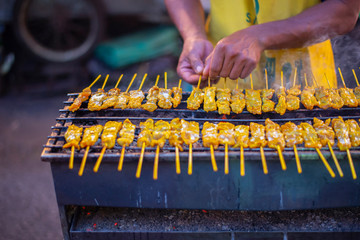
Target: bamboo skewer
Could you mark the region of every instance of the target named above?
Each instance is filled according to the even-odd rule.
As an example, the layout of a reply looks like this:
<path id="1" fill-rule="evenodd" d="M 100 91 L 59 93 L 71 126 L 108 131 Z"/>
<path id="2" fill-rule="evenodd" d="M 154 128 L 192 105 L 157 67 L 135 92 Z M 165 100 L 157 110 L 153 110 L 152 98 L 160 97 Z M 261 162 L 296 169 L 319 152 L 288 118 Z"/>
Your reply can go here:
<path id="1" fill-rule="evenodd" d="M 157 86 L 160 76 L 161 75 L 157 75 L 156 82 L 155 81 L 155 86 Z"/>
<path id="2" fill-rule="evenodd" d="M 338 70 L 343 84 L 345 88 L 347 88 L 342 74 L 340 67 L 338 67 Z"/>
<path id="3" fill-rule="evenodd" d="M 331 154 L 336 167 L 340 177 L 343 177 L 344 176 L 341 168 L 335 154 L 331 145 L 329 141 L 328 143 L 327 143 Z"/>
<path id="4" fill-rule="evenodd" d="M 117 88 L 122 78 L 123 78 L 123 74 L 121 74 L 114 88 Z"/>
<path id="5" fill-rule="evenodd" d="M 277 145 L 277 149 L 281 165 L 282 169 L 283 170 L 285 171 L 287 167 L 286 166 L 286 165 L 281 149 L 279 145 Z"/>
<path id="6" fill-rule="evenodd" d="M 72 146 L 71 149 L 71 153 L 69 163 L 69 169 L 73 169 L 74 160 L 74 156 L 75 146 Z"/>
<path id="7" fill-rule="evenodd" d="M 253 91 L 253 81 L 252 74 L 250 74 L 250 78 L 251 88 Z"/>
<path id="8" fill-rule="evenodd" d="M 358 79 L 354 70 L 353 68 L 352 71 L 357 84 L 357 86 L 360 86 L 359 83 Z"/>
<path id="9" fill-rule="evenodd" d="M 283 81 L 283 71 L 281 71 L 281 87 L 283 87 L 284 86 Z"/>
<path id="10" fill-rule="evenodd" d="M 125 147 L 127 146 L 123 145 L 122 147 L 121 154 L 119 161 L 118 167 L 118 171 L 122 171 L 123 161 L 124 161 Z"/>
<path id="11" fill-rule="evenodd" d="M 197 88 L 198 90 L 200 88 L 201 78 L 201 74 L 199 77 Z"/>
<path id="12" fill-rule="evenodd" d="M 78 174 L 80 176 L 82 176 L 84 171 L 85 166 L 88 154 L 90 147 L 91 146 L 87 146 L 82 160 Z"/>
<path id="13" fill-rule="evenodd" d="M 213 166 L 213 171 L 216 172 L 218 171 L 218 167 L 217 166 L 215 157 L 214 153 L 214 149 L 213 145 L 210 145 L 211 158 L 212 168 Z"/>
<path id="14" fill-rule="evenodd" d="M 266 89 L 268 89 L 268 75 L 266 67 L 265 70 L 265 77 L 266 83 L 265 81 L 266 85 Z"/>
<path id="15" fill-rule="evenodd" d="M 321 152 L 319 148 L 315 148 L 315 149 L 317 152 L 320 158 L 325 166 L 327 170 L 333 179 L 335 176 L 335 174 L 327 161 Z"/>
<path id="16" fill-rule="evenodd" d="M 105 86 L 109 77 L 109 74 L 107 74 L 107 75 L 102 86 L 102 88 L 103 90 Z"/>
<path id="17" fill-rule="evenodd" d="M 147 73 L 145 73 L 145 74 L 140 85 L 138 90 L 140 91 L 144 83 L 147 76 Z"/>
<path id="18" fill-rule="evenodd" d="M 296 145 L 294 145 L 293 148 L 295 156 L 296 163 L 298 172 L 300 174 L 302 173 L 302 169 L 300 161 L 298 154 Z"/>
<path id="19" fill-rule="evenodd" d="M 128 92 L 131 86 L 137 75 L 137 74 L 136 72 L 133 76 L 132 80 L 131 81 L 128 86 L 127 91 L 126 89 L 126 94 Z"/>
<path id="20" fill-rule="evenodd" d="M 167 72 L 164 72 L 164 77 L 165 89 L 167 89 Z"/>
<path id="21" fill-rule="evenodd" d="M 295 87 L 296 83 L 297 72 L 297 68 L 295 68 L 294 77 L 293 83 L 293 87 Z"/>
<path id="22" fill-rule="evenodd" d="M 192 143 L 189 144 L 189 149 L 188 164 L 188 175 L 192 175 L 193 162 L 192 153 Z"/>
<path id="23" fill-rule="evenodd" d="M 180 162 L 179 152 L 179 148 L 177 146 L 175 149 L 176 157 L 175 161 L 176 169 L 176 173 L 179 174 L 181 173 Z"/>
<path id="24" fill-rule="evenodd" d="M 324 73 L 325 78 L 327 81 L 329 88 L 330 89 L 331 89 L 331 85 L 329 79 L 327 77 L 326 73 Z"/>
<path id="25" fill-rule="evenodd" d="M 261 145 L 260 147 L 261 159 L 263 168 L 264 174 L 268 174 L 268 170 L 265 156 L 263 147 Z M 250 74 L 250 78 L 251 88 L 253 91 L 253 83 L 252 74 Z"/>
<path id="26" fill-rule="evenodd" d="M 357 179 L 357 175 L 355 170 L 353 162 L 349 149 L 347 149 L 347 155 L 351 171 L 352 175 L 352 176 L 354 180 Z"/>
<path id="27" fill-rule="evenodd" d="M 97 75 L 99 76 L 90 84 L 88 88 L 91 88 L 101 77 L 101 75 Z"/>
<path id="28" fill-rule="evenodd" d="M 179 174 L 181 173 L 180 163 L 179 148 L 178 146 L 175 146 L 175 161 L 176 173 Z M 181 86 L 181 84 L 182 80 L 180 79 L 179 81 L 178 88 L 182 87 Z"/>
<path id="29" fill-rule="evenodd" d="M 244 154 L 244 150 L 242 145 L 240 148 L 240 175 L 243 176 L 245 175 L 245 165 Z"/>
<path id="30" fill-rule="evenodd" d="M 101 151 L 100 155 L 95 164 L 93 170 L 94 172 L 98 172 L 98 170 L 100 166 L 101 162 L 103 158 L 103 156 L 106 150 L 106 146 L 104 146 Z"/>
<path id="31" fill-rule="evenodd" d="M 153 175 L 153 179 L 156 180 L 158 179 L 158 172 L 159 156 L 160 147 L 161 146 L 157 145 L 155 158 L 154 162 Z"/>
<path id="32" fill-rule="evenodd" d="M 304 77 L 306 88 L 308 85 L 306 73 L 304 73 Z"/>
<path id="33" fill-rule="evenodd" d="M 263 169 L 264 174 L 268 174 L 268 170 L 265 156 L 263 147 L 261 146 L 260 148 L 261 158 Z"/>
<path id="34" fill-rule="evenodd" d="M 141 150 L 141 152 L 137 168 L 136 173 L 136 178 L 140 178 L 142 166 L 143 160 L 145 149 L 145 142 L 143 142 Z"/>
<path id="35" fill-rule="evenodd" d="M 224 167 L 224 172 L 225 174 L 229 174 L 229 164 L 228 149 L 228 145 L 226 142 L 225 147 L 225 152 Z"/>

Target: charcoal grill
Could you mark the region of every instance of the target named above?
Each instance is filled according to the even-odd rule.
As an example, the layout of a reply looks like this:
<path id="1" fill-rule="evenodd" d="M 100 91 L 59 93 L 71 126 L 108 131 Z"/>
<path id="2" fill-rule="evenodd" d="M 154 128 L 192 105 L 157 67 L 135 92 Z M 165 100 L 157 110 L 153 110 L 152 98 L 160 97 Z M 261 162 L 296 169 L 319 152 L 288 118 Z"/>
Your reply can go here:
<path id="1" fill-rule="evenodd" d="M 68 165 L 71 151 L 62 149 L 66 127 L 72 124 L 85 127 L 97 124 L 104 124 L 109 120 L 122 121 L 128 118 L 137 125 L 136 136 L 139 132 L 139 123 L 148 119 L 171 121 L 175 117 L 199 122 L 201 127 L 205 121 L 214 122 L 227 121 L 236 124 L 247 124 L 251 121 L 263 123 L 267 117 L 280 124 L 291 121 L 297 124 L 306 121 L 312 121 L 313 117 L 324 119 L 341 116 L 345 119 L 360 119 L 360 108 L 343 108 L 339 110 L 331 110 L 315 109 L 311 111 L 302 108 L 281 116 L 275 113 L 269 113 L 258 116 L 253 115 L 246 111 L 240 114 L 220 115 L 216 112 L 207 113 L 202 110 L 193 111 L 186 109 L 186 100 L 190 93 L 183 93 L 183 102 L 174 110 L 157 109 L 154 113 L 136 109 L 109 109 L 96 112 L 88 111 L 86 101 L 79 110 L 73 113 L 66 109 L 78 94 L 69 94 L 58 117 L 42 153 L 41 160 L 50 163 L 65 237 L 69 237 L 72 212 L 68 206 L 87 206 L 145 208 L 180 209 L 250 210 L 285 210 L 348 207 L 360 206 L 360 181 L 352 178 L 346 154 L 334 146 L 334 150 L 344 173 L 344 177 L 331 178 L 314 150 L 298 145 L 298 151 L 303 170 L 302 175 L 297 172 L 293 149 L 285 148 L 283 153 L 288 169 L 282 172 L 277 152 L 269 148 L 264 148 L 269 171 L 267 175 L 263 174 L 259 149 L 244 149 L 246 175 L 240 177 L 240 149 L 229 148 L 229 175 L 224 175 L 224 148 L 220 147 L 215 152 L 219 172 L 213 172 L 210 159 L 210 149 L 202 147 L 201 140 L 193 146 L 193 175 L 187 175 L 188 147 L 180 153 L 181 175 L 175 173 L 175 148 L 167 145 L 160 151 L 159 172 L 158 180 L 151 179 L 156 148 L 146 148 L 141 176 L 138 180 L 135 175 L 141 149 L 136 146 L 136 138 L 131 146 L 127 147 L 122 172 L 116 171 L 122 147 L 117 145 L 112 149 L 107 149 L 98 173 L 94 173 L 92 169 L 101 151 L 100 142 L 91 147 L 83 176 L 76 174 L 85 151 L 75 152 L 74 170 L 69 170 Z M 352 148 L 351 152 L 356 170 L 360 173 L 360 148 Z M 328 148 L 322 148 L 322 153 L 328 160 L 332 168 L 336 170 Z"/>

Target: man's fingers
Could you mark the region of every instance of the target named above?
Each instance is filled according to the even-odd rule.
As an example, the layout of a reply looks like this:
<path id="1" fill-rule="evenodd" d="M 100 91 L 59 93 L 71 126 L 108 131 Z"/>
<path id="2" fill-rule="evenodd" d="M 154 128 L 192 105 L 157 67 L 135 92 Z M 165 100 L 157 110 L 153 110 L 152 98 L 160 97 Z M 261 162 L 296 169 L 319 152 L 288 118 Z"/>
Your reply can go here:
<path id="1" fill-rule="evenodd" d="M 223 64 L 222 68 L 219 74 L 220 77 L 225 77 L 223 78 L 229 77 L 231 71 L 234 65 L 234 63 L 233 59 L 228 58 L 226 57 Z"/>
<path id="2" fill-rule="evenodd" d="M 246 63 L 243 58 L 239 57 L 235 59 L 234 64 L 230 72 L 229 77 L 230 79 L 234 80 L 238 79 L 243 71 L 244 68 Z"/>
<path id="3" fill-rule="evenodd" d="M 209 75 L 211 78 L 215 78 L 219 76 L 221 71 L 222 70 L 225 56 L 225 52 L 224 52 L 222 47 L 220 46 L 221 47 L 216 46 L 214 50 L 214 52 L 211 58 L 211 62 L 209 71 Z"/>
<path id="4" fill-rule="evenodd" d="M 247 62 L 242 71 L 240 75 L 240 78 L 244 78 L 243 79 L 250 75 L 251 72 L 255 69 L 256 65 L 256 63 L 249 61 L 251 62 Z"/>
<path id="5" fill-rule="evenodd" d="M 199 56 L 197 56 L 193 54 L 192 53 L 189 57 L 190 64 L 192 68 L 197 74 L 201 74 L 203 71 L 204 66 L 202 61 Z"/>

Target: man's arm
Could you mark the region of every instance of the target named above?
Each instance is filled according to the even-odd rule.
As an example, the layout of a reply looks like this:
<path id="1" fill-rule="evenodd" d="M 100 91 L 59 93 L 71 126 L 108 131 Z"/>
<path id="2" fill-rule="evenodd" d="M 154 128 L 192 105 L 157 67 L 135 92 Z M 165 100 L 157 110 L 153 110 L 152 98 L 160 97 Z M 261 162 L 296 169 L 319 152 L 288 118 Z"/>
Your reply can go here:
<path id="1" fill-rule="evenodd" d="M 200 0 L 164 0 L 170 16 L 178 29 L 184 41 L 183 50 L 179 59 L 179 63 L 177 69 L 179 75 L 186 81 L 192 84 L 196 84 L 198 82 L 199 76 L 203 72 L 205 60 L 213 49 L 212 44 L 207 39 L 205 28 L 205 18 L 203 9 Z"/>
<path id="2" fill-rule="evenodd" d="M 320 4 L 314 6 L 293 17 L 283 20 L 266 23 L 252 26 L 246 29 L 234 33 L 222 39 L 216 46 L 214 50 L 207 59 L 204 74 L 214 78 L 218 76 L 227 77 L 234 79 L 247 77 L 254 69 L 259 61 L 261 53 L 265 50 L 270 49 L 297 48 L 306 46 L 323 41 L 335 36 L 344 34 L 352 30 L 355 25 L 360 9 L 360 0 L 328 0 Z"/>

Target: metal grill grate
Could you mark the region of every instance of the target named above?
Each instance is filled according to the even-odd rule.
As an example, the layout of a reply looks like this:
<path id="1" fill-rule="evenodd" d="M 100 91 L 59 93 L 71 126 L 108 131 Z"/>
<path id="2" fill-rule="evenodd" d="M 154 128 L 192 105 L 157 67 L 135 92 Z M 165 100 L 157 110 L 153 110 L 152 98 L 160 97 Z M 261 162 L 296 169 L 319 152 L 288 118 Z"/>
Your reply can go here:
<path id="1" fill-rule="evenodd" d="M 290 112 L 288 111 L 282 116 L 275 113 L 265 113 L 259 116 L 253 115 L 244 110 L 241 114 L 220 115 L 216 112 L 206 112 L 201 109 L 195 111 L 186 109 L 186 100 L 190 93 L 183 93 L 183 100 L 179 106 L 175 109 L 158 109 L 153 112 L 148 112 L 144 110 L 134 109 L 109 109 L 91 112 L 86 107 L 88 102 L 84 102 L 81 108 L 77 111 L 73 113 L 65 109 L 71 104 L 78 94 L 72 92 L 64 102 L 64 108 L 59 110 L 61 115 L 56 119 L 57 124 L 52 127 L 52 132 L 48 139 L 41 157 L 45 161 L 68 161 L 70 154 L 70 149 L 62 149 L 65 140 L 64 134 L 68 126 L 72 124 L 83 127 L 88 127 L 92 125 L 99 124 L 103 125 L 108 121 L 123 121 L 128 118 L 133 123 L 137 126 L 134 142 L 126 150 L 125 161 L 137 160 L 140 154 L 141 148 L 136 146 L 137 137 L 139 133 L 139 123 L 151 117 L 154 121 L 161 120 L 170 121 L 174 118 L 178 117 L 189 121 L 196 121 L 200 123 L 200 129 L 205 121 L 217 123 L 223 121 L 227 121 L 236 125 L 241 124 L 248 125 L 250 121 L 264 124 L 266 118 L 270 118 L 275 122 L 279 124 L 283 124 L 288 121 L 298 124 L 305 121 L 312 122 L 313 116 L 323 120 L 333 117 L 341 116 L 345 119 L 360 119 L 360 108 L 343 108 L 339 110 L 331 109 L 323 110 L 325 109 L 316 108 L 310 111 L 306 109 L 302 106 L 299 110 Z M 210 149 L 202 146 L 201 135 L 199 141 L 193 145 L 193 157 L 199 160 L 207 159 L 210 155 Z M 306 148 L 302 145 L 298 145 L 298 152 L 301 160 L 319 159 L 314 149 Z M 175 157 L 175 148 L 170 146 L 168 143 L 161 149 L 160 156 L 161 161 L 173 161 Z M 120 156 L 121 146 L 116 144 L 114 148 L 106 150 L 103 161 L 117 161 Z M 95 145 L 91 147 L 88 158 L 91 162 L 98 158 L 101 148 L 100 139 Z M 247 160 L 260 160 L 259 149 L 250 149 L 248 148 L 244 150 L 244 155 Z M 278 156 L 276 150 L 269 148 L 264 148 L 267 160 L 274 160 L 278 161 Z M 144 159 L 153 160 L 156 148 L 147 147 Z M 285 158 L 294 159 L 293 148 L 285 148 L 283 154 Z M 215 156 L 220 160 L 224 155 L 224 146 L 220 146 L 215 152 Z M 229 156 L 235 157 L 240 156 L 239 149 L 233 148 L 229 148 Z M 346 156 L 346 152 L 341 152 L 335 145 L 334 150 L 337 156 L 341 158 Z M 360 147 L 356 148 L 351 148 L 352 157 L 357 157 L 360 153 Z M 184 145 L 184 152 L 180 152 L 180 157 L 187 157 L 188 151 L 188 147 Z M 325 157 L 330 157 L 330 153 L 328 148 L 321 148 Z M 75 159 L 82 157 L 85 149 L 75 153 Z"/>

